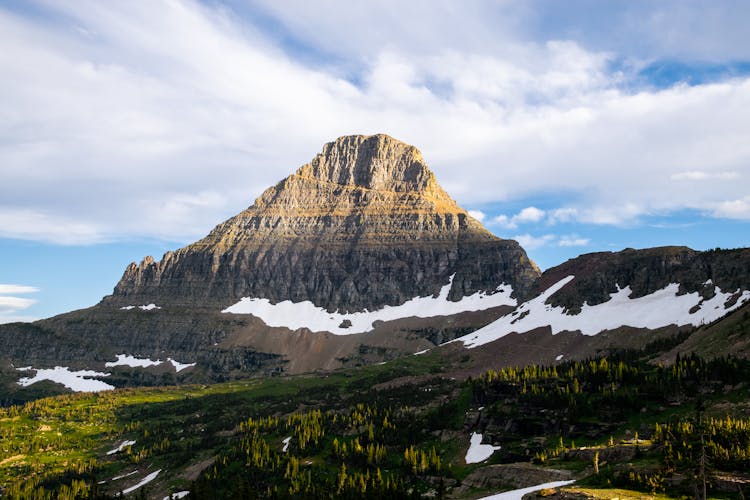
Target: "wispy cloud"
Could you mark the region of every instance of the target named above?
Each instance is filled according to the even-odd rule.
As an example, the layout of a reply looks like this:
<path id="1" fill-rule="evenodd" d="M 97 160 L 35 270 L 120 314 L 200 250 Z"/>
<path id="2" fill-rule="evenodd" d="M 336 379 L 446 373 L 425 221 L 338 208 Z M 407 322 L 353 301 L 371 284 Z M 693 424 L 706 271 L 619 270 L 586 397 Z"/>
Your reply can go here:
<path id="1" fill-rule="evenodd" d="M 32 298 L 14 296 L 20 294 L 27 294 L 39 292 L 38 288 L 32 286 L 12 284 L 0 284 L 0 323 L 7 323 L 19 321 L 32 321 L 37 318 L 17 314 L 33 305 L 38 301 Z"/>
<path id="2" fill-rule="evenodd" d="M 590 38 L 568 39 L 562 29 L 556 38 L 532 38 L 523 26 L 541 14 L 525 2 L 452 4 L 416 2 L 400 10 L 344 2 L 327 9 L 305 4 L 261 1 L 256 5 L 285 33 L 272 33 L 262 20 L 229 7 L 192 1 L 102 3 L 84 0 L 79 2 L 39 2 L 35 7 L 45 19 L 0 7 L 0 44 L 11 57 L 0 58 L 2 146 L 0 150 L 0 236 L 66 244 L 82 244 L 138 237 L 185 241 L 204 235 L 213 225 L 251 204 L 252 198 L 312 157 L 324 142 L 344 134 L 385 132 L 420 147 L 443 185 L 460 202 L 481 204 L 528 199 L 540 193 L 567 193 L 558 211 L 530 210 L 494 218 L 490 223 L 510 229 L 539 222 L 583 221 L 598 224 L 635 224 L 642 214 L 697 209 L 713 217 L 745 219 L 747 188 L 740 182 L 701 183 L 680 181 L 745 179 L 750 173 L 749 79 L 742 76 L 704 85 L 677 85 L 666 88 L 639 85 L 639 60 L 617 52 L 626 48 L 593 44 Z M 663 29 L 662 8 L 639 6 L 632 28 L 651 41 L 643 29 Z M 722 32 L 727 50 L 748 51 L 726 32 L 747 37 L 739 28 Z M 708 25 L 707 19 L 674 19 L 679 26 Z M 734 17 L 719 9 L 716 16 L 730 23 Z M 375 22 L 383 31 L 360 29 Z M 670 3 L 686 16 L 693 12 Z M 404 20 L 419 17 L 418 25 Z"/>
<path id="3" fill-rule="evenodd" d="M 0 207 L 0 237 L 33 240 L 67 245 L 99 243 L 106 239 L 106 232 L 95 223 L 86 222 L 80 218 L 72 216 L 45 213 L 31 209 L 24 208 L 20 209 Z"/>
<path id="4" fill-rule="evenodd" d="M 736 172 L 716 172 L 694 171 L 685 171 L 670 175 L 672 180 L 689 180 L 693 181 L 708 180 L 733 180 L 738 178 L 739 174 Z"/>
<path id="5" fill-rule="evenodd" d="M 15 294 L 22 294 L 35 293 L 40 290 L 36 287 L 23 285 L 5 284 L 0 284 L 0 295 Z"/>
<path id="6" fill-rule="evenodd" d="M 528 250 L 533 250 L 541 247 L 546 246 L 555 240 L 555 235 L 549 234 L 538 236 L 534 236 L 527 233 L 514 236 L 512 239 L 518 241 L 521 246 Z"/>
<path id="7" fill-rule="evenodd" d="M 560 236 L 552 234 L 547 234 L 536 236 L 527 233 L 514 236 L 513 239 L 519 242 L 522 246 L 528 250 L 534 250 L 539 248 L 552 246 L 563 247 L 584 247 L 590 245 L 590 239 L 580 237 L 574 234 Z"/>
<path id="8" fill-rule="evenodd" d="M 562 236 L 558 242 L 558 246 L 563 247 L 580 247 L 589 245 L 591 239 L 585 238 L 581 238 L 576 235 L 569 235 L 567 236 Z"/>

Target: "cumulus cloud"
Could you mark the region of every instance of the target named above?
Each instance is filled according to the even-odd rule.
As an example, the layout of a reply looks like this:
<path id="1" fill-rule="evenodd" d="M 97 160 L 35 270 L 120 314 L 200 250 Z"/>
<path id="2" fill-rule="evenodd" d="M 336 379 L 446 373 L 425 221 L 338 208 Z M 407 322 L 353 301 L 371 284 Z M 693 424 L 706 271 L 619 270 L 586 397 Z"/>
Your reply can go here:
<path id="1" fill-rule="evenodd" d="M 713 216 L 741 220 L 746 220 L 750 221 L 750 195 L 742 199 L 721 202 L 716 205 L 713 210 Z"/>
<path id="2" fill-rule="evenodd" d="M 513 223 L 511 218 L 503 214 L 494 217 L 489 224 L 498 225 L 504 228 L 513 229 L 517 228 L 517 224 Z"/>
<path id="3" fill-rule="evenodd" d="M 557 208 L 548 212 L 548 217 L 547 221 L 551 224 L 564 223 L 570 222 L 576 220 L 579 212 L 576 208 Z"/>
<path id="4" fill-rule="evenodd" d="M 418 146 L 446 189 L 461 203 L 494 203 L 531 198 L 542 193 L 566 193 L 565 207 L 547 213 L 530 206 L 517 214 L 495 217 L 490 223 L 513 229 L 524 223 L 578 221 L 600 224 L 632 224 L 645 214 L 692 208 L 715 217 L 744 218 L 747 190 L 740 182 L 693 183 L 696 173 L 716 182 L 750 175 L 750 78 L 736 78 L 705 85 L 654 89 L 635 85 L 639 60 L 623 64 L 621 55 L 568 39 L 529 39 L 518 26 L 536 10 L 523 3 L 412 3 L 394 10 L 344 2 L 324 7 L 261 1 L 258 5 L 310 53 L 300 53 L 241 10 L 189 1 L 103 3 L 82 1 L 36 4 L 45 19 L 0 7 L 0 44 L 12 57 L 0 58 L 0 119 L 3 143 L 0 153 L 0 236 L 77 245 L 137 237 L 186 242 L 205 234 L 212 226 L 249 205 L 254 197 L 310 159 L 325 142 L 343 134 L 385 132 Z M 374 34 L 360 27 L 374 24 L 383 28 Z"/>
<path id="5" fill-rule="evenodd" d="M 18 313 L 34 305 L 37 301 L 31 298 L 14 296 L 17 294 L 26 294 L 39 292 L 38 288 L 32 286 L 12 284 L 0 284 L 0 323 L 7 323 L 21 321 L 32 321 L 35 319 L 28 316 L 20 315 Z"/>
<path id="6" fill-rule="evenodd" d="M 540 222 L 545 216 L 546 212 L 533 206 L 523 208 L 523 209 L 511 217 L 502 214 L 493 218 L 491 222 L 502 227 L 512 229 L 517 228 L 519 224 L 532 223 Z"/>
<path id="7" fill-rule="evenodd" d="M 474 218 L 481 222 L 485 219 L 486 215 L 484 212 L 477 210 L 467 210 L 468 214 Z"/>
<path id="8" fill-rule="evenodd" d="M 538 222 L 543 219 L 545 215 L 545 211 L 544 211 L 532 206 L 523 209 L 513 218 L 518 222 L 522 223 L 531 222 Z"/>
<path id="9" fill-rule="evenodd" d="M 534 236 L 527 233 L 514 236 L 512 239 L 517 241 L 521 246 L 527 250 L 533 250 L 541 247 L 546 246 L 555 240 L 555 235 L 549 234 L 544 235 L 540 236 Z"/>

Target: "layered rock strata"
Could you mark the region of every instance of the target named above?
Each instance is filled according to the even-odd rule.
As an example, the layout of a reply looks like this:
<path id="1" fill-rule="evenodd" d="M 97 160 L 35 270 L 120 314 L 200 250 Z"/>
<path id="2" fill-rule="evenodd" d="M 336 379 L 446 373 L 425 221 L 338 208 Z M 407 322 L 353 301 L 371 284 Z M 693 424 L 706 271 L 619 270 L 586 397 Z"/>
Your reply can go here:
<path id="1" fill-rule="evenodd" d="M 454 301 L 478 291 L 493 292 L 501 283 L 510 285 L 518 296 L 526 295 L 540 272 L 516 241 L 497 239 L 453 200 L 439 185 L 416 148 L 385 135 L 343 137 L 325 145 L 321 153 L 290 176 L 265 191 L 252 206 L 218 226 L 206 238 L 165 256 L 158 263 L 148 256 L 138 265 L 132 262 L 106 303 L 120 306 L 136 304 L 228 306 L 243 297 L 267 298 L 273 303 L 286 300 L 294 302 L 308 301 L 329 311 L 352 312 L 402 304 L 413 297 L 435 295 L 453 278 L 449 299 Z"/>

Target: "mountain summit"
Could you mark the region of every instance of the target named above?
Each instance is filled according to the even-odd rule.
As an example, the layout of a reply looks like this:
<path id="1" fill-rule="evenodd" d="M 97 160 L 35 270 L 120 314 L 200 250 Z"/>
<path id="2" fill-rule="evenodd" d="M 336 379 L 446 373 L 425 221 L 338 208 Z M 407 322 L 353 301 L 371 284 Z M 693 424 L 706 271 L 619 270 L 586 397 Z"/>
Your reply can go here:
<path id="1" fill-rule="evenodd" d="M 218 226 L 204 239 L 167 255 L 158 263 L 148 256 L 140 265 L 130 264 L 107 302 L 117 305 L 157 303 L 161 305 L 215 304 L 225 307 L 243 297 L 264 298 L 273 303 L 287 300 L 294 302 L 308 301 L 329 311 L 352 312 L 399 305 L 415 297 L 436 295 L 450 282 L 449 299 L 454 301 L 477 292 L 491 292 L 501 285 L 510 285 L 517 296 L 527 293 L 540 272 L 517 242 L 495 237 L 465 211 L 440 186 L 417 148 L 382 134 L 345 136 L 327 144 L 313 160 L 262 194 L 252 206 Z"/>

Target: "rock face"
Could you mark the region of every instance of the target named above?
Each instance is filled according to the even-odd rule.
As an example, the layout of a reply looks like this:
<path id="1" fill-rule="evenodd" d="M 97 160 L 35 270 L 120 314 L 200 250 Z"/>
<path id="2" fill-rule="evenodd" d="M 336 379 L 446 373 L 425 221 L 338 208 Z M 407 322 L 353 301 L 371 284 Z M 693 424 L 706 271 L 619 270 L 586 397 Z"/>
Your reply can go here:
<path id="1" fill-rule="evenodd" d="M 516 241 L 497 239 L 453 201 L 439 185 L 416 148 L 384 135 L 343 137 L 325 145 L 322 152 L 296 172 L 264 192 L 251 207 L 216 227 L 207 237 L 178 251 L 167 253 L 159 263 L 147 256 L 139 266 L 132 262 L 106 303 L 120 306 L 136 304 L 228 306 L 242 297 L 268 298 L 272 303 L 288 300 L 294 302 L 309 301 L 332 312 L 351 312 L 402 304 L 412 297 L 434 295 L 455 275 L 448 299 L 455 300 L 478 291 L 493 291 L 501 284 L 510 284 L 518 296 L 526 295 L 540 272 Z"/>
<path id="2" fill-rule="evenodd" d="M 592 305 L 604 303 L 620 288 L 630 287 L 632 298 L 642 297 L 653 293 L 672 283 L 680 284 L 679 293 L 699 292 L 706 300 L 714 296 L 716 286 L 725 291 L 745 290 L 750 289 L 750 249 L 696 251 L 686 247 L 659 247 L 640 250 L 626 249 L 620 252 L 603 252 L 582 255 L 546 271 L 534 287 L 539 290 L 543 290 L 566 276 L 575 275 L 575 280 L 550 297 L 549 304 L 564 307 L 571 313 L 579 312 L 584 301 Z"/>
<path id="3" fill-rule="evenodd" d="M 512 353 L 520 337 L 534 335 L 532 343 L 550 350 L 543 362 L 558 361 L 574 357 L 580 359 L 610 348 L 640 349 L 658 340 L 666 351 L 668 344 L 686 339 L 684 335 L 696 331 L 708 330 L 708 326 L 750 306 L 750 249 L 696 251 L 686 247 L 662 247 L 639 250 L 627 249 L 620 252 L 605 252 L 585 254 L 545 271 L 535 284 L 531 297 L 513 310 L 484 327 L 460 338 L 464 345 L 472 348 L 496 343 L 493 348 Z M 706 349 L 696 344 L 694 349 L 710 354 L 712 348 Z M 714 344 L 713 353 L 718 354 L 718 345 Z M 574 337 L 560 335 L 570 332 Z M 684 345 L 693 345 L 693 340 Z"/>
<path id="4" fill-rule="evenodd" d="M 481 369 L 523 363 L 553 363 L 621 348 L 639 349 L 659 340 L 662 352 L 683 345 L 704 353 L 750 352 L 745 341 L 732 335 L 746 323 L 750 299 L 750 249 L 698 252 L 682 246 L 586 254 L 541 273 L 517 242 L 495 238 L 442 190 L 417 149 L 385 135 L 343 137 L 326 145 L 312 161 L 263 193 L 252 206 L 218 226 L 202 240 L 165 255 L 158 263 L 150 257 L 128 267 L 113 293 L 96 306 L 25 325 L 0 325 L 0 380 L 3 366 L 68 367 L 103 370 L 120 355 L 196 364 L 183 372 L 115 367 L 109 380 L 120 385 L 215 381 L 255 374 L 299 373 L 375 363 L 429 349 L 448 341 L 459 340 L 438 351 L 466 361 L 466 374 L 476 375 Z M 283 323 L 275 324 L 262 310 L 283 311 Z M 249 312 L 230 308 L 243 298 L 253 306 Z M 717 330 L 723 337 L 721 349 L 715 344 Z M 311 326 L 322 315 L 324 327 Z M 741 320 L 721 317 L 741 314 Z"/>

